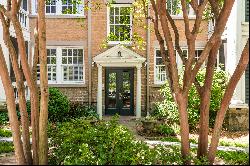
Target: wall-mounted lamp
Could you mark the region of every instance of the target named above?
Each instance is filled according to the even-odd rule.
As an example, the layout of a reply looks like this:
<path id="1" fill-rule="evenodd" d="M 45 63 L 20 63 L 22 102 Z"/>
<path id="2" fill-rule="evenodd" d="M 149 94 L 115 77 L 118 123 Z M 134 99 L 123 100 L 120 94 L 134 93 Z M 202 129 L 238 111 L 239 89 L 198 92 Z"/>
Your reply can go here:
<path id="1" fill-rule="evenodd" d="M 118 51 L 118 57 L 122 57 L 121 52 L 122 51 Z"/>

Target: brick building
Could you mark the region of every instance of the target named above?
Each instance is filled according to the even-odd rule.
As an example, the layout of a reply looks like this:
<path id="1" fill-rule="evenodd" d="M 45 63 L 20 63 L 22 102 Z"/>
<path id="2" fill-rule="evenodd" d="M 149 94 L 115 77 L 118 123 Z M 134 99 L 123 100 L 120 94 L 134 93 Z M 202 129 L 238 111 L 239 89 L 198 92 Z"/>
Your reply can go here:
<path id="1" fill-rule="evenodd" d="M 161 100 L 162 97 L 159 92 L 160 87 L 166 80 L 166 75 L 160 54 L 158 42 L 153 31 L 144 29 L 135 24 L 133 15 L 127 9 L 132 6 L 133 0 L 116 0 L 116 3 L 109 6 L 105 5 L 107 0 L 91 0 L 99 5 L 96 7 L 92 6 L 92 10 L 84 10 L 84 5 L 73 5 L 67 0 L 63 3 L 62 1 L 52 0 L 46 7 L 46 20 L 48 68 L 48 81 L 50 87 L 58 87 L 71 101 L 75 101 L 83 103 L 97 105 L 98 113 L 102 112 L 102 115 L 118 113 L 122 115 L 134 115 L 138 117 L 144 116 L 152 109 L 154 102 Z M 27 36 L 27 51 L 31 63 L 34 46 L 34 30 L 36 23 L 37 11 L 36 0 L 24 0 L 22 7 L 26 9 Z M 187 45 L 184 30 L 184 23 L 181 13 L 176 13 L 174 0 L 169 3 L 168 9 L 175 21 L 180 33 L 180 44 L 183 50 L 187 50 Z M 196 57 L 198 58 L 208 39 L 209 35 L 209 25 L 207 21 L 203 20 L 201 24 L 201 31 L 198 35 L 196 42 Z M 143 38 L 146 43 L 146 50 L 134 48 L 130 40 L 134 34 L 138 34 Z M 194 24 L 195 15 L 191 7 L 189 11 L 190 25 Z M 0 84 L 0 100 L 4 100 L 5 98 L 2 86 Z M 65 11 L 72 11 L 76 7 L 77 11 L 73 14 L 66 14 Z M 109 40 L 106 48 L 101 47 L 103 43 L 108 38 Z M 116 34 L 119 38 L 109 38 L 112 33 Z M 127 35 L 118 31 L 119 28 L 123 28 Z M 181 60 L 177 58 L 178 67 L 181 67 Z M 126 20 L 121 26 L 121 20 L 126 16 Z M 151 22 L 145 22 L 145 25 L 153 26 Z M 0 36 L 0 44 L 2 40 Z"/>

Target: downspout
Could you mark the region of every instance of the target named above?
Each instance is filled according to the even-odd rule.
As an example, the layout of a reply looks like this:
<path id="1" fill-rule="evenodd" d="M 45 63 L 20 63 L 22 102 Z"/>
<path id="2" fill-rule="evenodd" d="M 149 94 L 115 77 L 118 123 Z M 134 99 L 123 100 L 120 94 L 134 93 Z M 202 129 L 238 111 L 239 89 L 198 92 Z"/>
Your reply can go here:
<path id="1" fill-rule="evenodd" d="M 147 69 L 146 74 L 146 81 L 147 79 L 146 84 L 146 108 L 147 116 L 149 116 L 149 105 L 150 107 L 149 102 L 150 104 L 149 100 L 149 96 L 150 92 L 148 91 L 150 91 L 149 86 L 149 64 L 150 64 L 149 62 L 150 58 L 149 60 L 150 54 L 150 21 L 149 17 L 150 13 L 150 6 L 149 8 L 150 3 L 148 0 L 148 7 L 147 11 L 148 10 L 147 16 L 146 20 L 147 18 L 147 35 L 146 44 L 147 42 L 146 49 L 146 56 L 147 66 L 146 71 Z"/>
<path id="2" fill-rule="evenodd" d="M 88 0 L 88 29 L 87 36 L 88 34 L 87 48 L 88 46 L 88 67 L 89 65 L 88 70 L 89 68 L 88 73 L 88 79 L 89 77 L 88 84 L 88 100 L 89 106 L 91 105 L 92 101 L 91 102 L 92 98 L 92 46 L 91 44 L 92 40 L 91 36 L 92 30 L 92 22 L 91 15 L 92 17 L 91 6 L 91 0 Z"/>

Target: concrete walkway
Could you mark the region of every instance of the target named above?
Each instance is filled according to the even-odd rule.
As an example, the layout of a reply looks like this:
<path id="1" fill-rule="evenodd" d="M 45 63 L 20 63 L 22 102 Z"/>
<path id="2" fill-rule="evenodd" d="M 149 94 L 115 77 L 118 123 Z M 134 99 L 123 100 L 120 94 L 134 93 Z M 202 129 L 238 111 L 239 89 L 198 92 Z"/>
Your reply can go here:
<path id="1" fill-rule="evenodd" d="M 179 146 L 181 145 L 180 142 L 175 142 L 159 141 L 153 141 L 148 140 L 144 141 L 149 145 L 154 146 L 154 145 L 158 145 L 171 146 L 171 145 L 175 146 Z M 249 153 L 249 147 L 245 148 L 237 147 L 221 146 L 219 146 L 218 145 L 217 150 L 228 151 L 241 151 Z M 195 144 L 190 143 L 190 147 L 193 148 L 197 148 L 198 146 L 199 145 Z"/>

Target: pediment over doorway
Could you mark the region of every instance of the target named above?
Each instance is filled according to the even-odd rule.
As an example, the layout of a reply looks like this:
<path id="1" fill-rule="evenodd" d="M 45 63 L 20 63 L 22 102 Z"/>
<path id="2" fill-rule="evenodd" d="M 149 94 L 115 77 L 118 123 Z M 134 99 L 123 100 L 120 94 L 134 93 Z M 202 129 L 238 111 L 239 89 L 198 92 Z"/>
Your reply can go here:
<path id="1" fill-rule="evenodd" d="M 107 50 L 93 58 L 93 61 L 98 64 L 105 66 L 108 66 L 114 64 L 125 66 L 137 66 L 137 64 L 139 64 L 141 65 L 146 59 L 140 55 L 131 50 L 127 48 L 122 45 L 117 45 Z"/>

